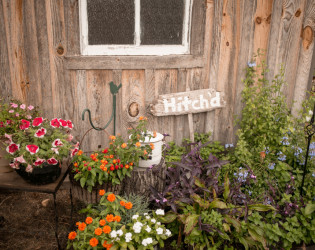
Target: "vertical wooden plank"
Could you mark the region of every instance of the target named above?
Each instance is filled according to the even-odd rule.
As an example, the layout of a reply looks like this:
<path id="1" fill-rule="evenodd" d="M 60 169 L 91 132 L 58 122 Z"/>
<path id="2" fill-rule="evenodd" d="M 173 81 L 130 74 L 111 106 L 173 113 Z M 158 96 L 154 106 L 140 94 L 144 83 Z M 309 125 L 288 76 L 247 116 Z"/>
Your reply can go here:
<path id="1" fill-rule="evenodd" d="M 8 55 L 10 67 L 9 67 L 11 79 L 12 89 L 13 89 L 12 93 L 13 97 L 22 101 L 25 101 L 26 97 L 25 86 L 26 88 L 25 77 L 25 71 L 24 67 L 25 63 L 24 42 L 23 33 L 23 22 L 22 24 L 23 16 L 23 0 L 15 0 L 11 1 L 7 0 L 2 1 L 3 6 L 4 22 L 5 26 L 7 43 L 8 51 Z"/>
<path id="2" fill-rule="evenodd" d="M 292 111 L 293 115 L 297 116 L 299 111 L 302 107 L 302 103 L 306 96 L 306 92 L 308 87 L 310 71 L 313 69 L 311 67 L 312 63 L 312 59 L 314 62 L 314 42 L 315 20 L 315 6 L 313 1 L 307 1 L 306 11 L 303 24 L 302 40 L 300 44 L 300 52 L 296 76 L 294 93 Z M 315 74 L 312 71 L 311 74 Z"/>
<path id="3" fill-rule="evenodd" d="M 53 101 L 52 106 L 54 113 L 54 117 L 62 117 L 64 112 L 64 97 L 64 79 L 63 56 L 66 50 L 65 31 L 64 8 L 63 4 L 63 0 L 46 0 L 46 11 L 47 25 L 48 43 L 49 51 L 51 86 L 52 84 L 52 97 Z"/>
<path id="4" fill-rule="evenodd" d="M 285 79 L 288 84 L 284 89 L 284 92 L 287 97 L 287 101 L 290 107 L 292 103 L 295 81 L 295 76 L 297 72 L 301 38 L 300 37 L 303 18 L 305 11 L 305 0 L 285 0 L 281 1 L 277 1 L 274 3 L 273 12 L 271 20 L 271 29 L 269 42 L 268 61 L 268 65 L 270 69 L 268 76 L 271 80 L 275 75 L 279 73 L 280 68 L 280 64 L 284 64 L 285 75 Z"/>
<path id="5" fill-rule="evenodd" d="M 37 38 L 36 21 L 35 11 L 34 0 L 25 1 L 23 8 L 23 20 L 24 42 L 24 46 L 26 59 L 26 63 L 25 68 L 27 72 L 27 78 L 25 79 L 26 83 L 26 95 L 28 103 L 34 105 L 41 106 L 42 102 L 41 86 L 40 82 L 39 63 L 39 55 Z"/>
<path id="6" fill-rule="evenodd" d="M 121 79 L 122 85 L 122 89 L 120 90 L 122 93 L 121 118 L 121 130 L 127 131 L 128 128 L 136 126 L 137 123 L 140 116 L 145 116 L 146 112 L 145 105 L 145 72 L 144 70 L 123 70 Z"/>
<path id="7" fill-rule="evenodd" d="M 50 70 L 49 51 L 48 43 L 47 24 L 46 14 L 45 1 L 34 1 L 36 27 L 37 41 L 38 58 L 39 76 L 39 85 L 41 86 L 41 90 L 42 102 L 40 106 L 42 111 L 46 117 L 50 118 L 54 117 L 52 106 L 53 101 L 52 96 L 51 74 Z"/>
<path id="8" fill-rule="evenodd" d="M 11 80 L 10 73 L 9 75 L 10 69 L 9 71 L 10 67 L 9 59 L 7 41 L 5 28 L 4 17 L 4 12 L 3 3 L 4 2 L 0 1 L 0 98 L 4 98 L 4 100 L 8 101 L 10 96 L 12 95 Z"/>
<path id="9" fill-rule="evenodd" d="M 157 87 L 158 85 L 158 95 L 164 94 L 173 93 L 177 91 L 177 70 L 175 69 L 171 69 L 167 70 L 156 70 L 155 73 L 155 83 Z M 175 118 L 172 116 L 168 116 L 170 117 L 159 117 L 158 120 L 158 132 L 162 133 L 163 134 L 169 134 L 171 135 L 165 139 L 168 141 L 174 140 L 175 136 L 174 126 L 174 122 Z"/>
<path id="10" fill-rule="evenodd" d="M 194 20 L 194 21 L 191 26 L 191 49 L 190 47 L 191 54 L 196 55 L 203 55 L 204 49 L 204 45 L 203 43 L 204 39 L 205 19 L 205 1 L 197 0 L 193 1 L 192 18 L 190 19 Z"/>
<path id="11" fill-rule="evenodd" d="M 65 14 L 65 22 L 67 42 L 67 56 L 78 55 L 80 55 L 80 39 L 79 18 L 79 1 L 77 0 L 68 0 L 64 2 Z"/>

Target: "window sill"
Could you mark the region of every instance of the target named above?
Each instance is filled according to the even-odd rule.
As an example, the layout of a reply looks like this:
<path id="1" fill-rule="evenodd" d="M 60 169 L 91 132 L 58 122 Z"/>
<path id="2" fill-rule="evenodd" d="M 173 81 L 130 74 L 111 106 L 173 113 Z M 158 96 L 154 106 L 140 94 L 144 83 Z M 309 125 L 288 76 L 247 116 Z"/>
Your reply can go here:
<path id="1" fill-rule="evenodd" d="M 178 68 L 187 68 L 204 67 L 205 61 L 203 56 L 185 55 L 173 55 L 169 56 L 65 56 L 65 68 L 71 70 L 81 70 L 104 69 L 111 69 L 115 70 L 124 69 L 155 69 Z"/>

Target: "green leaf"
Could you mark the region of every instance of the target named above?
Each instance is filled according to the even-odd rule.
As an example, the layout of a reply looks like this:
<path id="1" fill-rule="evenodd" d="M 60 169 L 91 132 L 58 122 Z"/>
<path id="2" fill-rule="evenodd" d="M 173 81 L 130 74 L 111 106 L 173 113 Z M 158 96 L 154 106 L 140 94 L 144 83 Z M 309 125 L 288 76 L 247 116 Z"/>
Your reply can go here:
<path id="1" fill-rule="evenodd" d="M 228 224 L 224 223 L 222 224 L 225 232 L 229 231 L 230 233 L 231 229 L 230 231 L 230 226 Z"/>
<path id="2" fill-rule="evenodd" d="M 199 195 L 195 194 L 190 196 L 192 197 L 191 198 L 201 206 L 199 207 L 205 208 L 205 209 L 209 208 L 210 204 L 209 202 L 201 198 Z"/>
<path id="3" fill-rule="evenodd" d="M 236 219 L 229 216 L 230 215 L 225 215 L 224 218 L 226 222 L 231 224 L 235 227 L 237 232 L 240 232 L 241 228 L 241 224 L 239 220 Z"/>
<path id="4" fill-rule="evenodd" d="M 135 250 L 135 249 L 132 244 L 128 244 L 128 248 L 131 250 Z"/>
<path id="5" fill-rule="evenodd" d="M 239 241 L 245 248 L 245 250 L 247 250 L 249 246 L 248 245 L 247 241 L 242 237 L 239 237 Z"/>
<path id="6" fill-rule="evenodd" d="M 161 217 L 159 217 L 159 220 L 163 223 L 170 223 L 174 221 L 177 217 L 177 215 L 176 214 L 172 212 L 168 212 L 165 216 Z"/>
<path id="7" fill-rule="evenodd" d="M 248 205 L 248 209 L 250 210 L 254 210 L 262 212 L 272 210 L 276 211 L 274 210 L 276 210 L 273 206 L 269 205 L 259 204 L 254 204 L 252 205 Z"/>
<path id="8" fill-rule="evenodd" d="M 227 207 L 226 203 L 223 202 L 217 199 L 214 199 L 210 204 L 211 205 L 208 207 L 212 208 L 216 208 L 223 209 L 227 208 Z"/>
<path id="9" fill-rule="evenodd" d="M 80 179 L 80 184 L 82 188 L 84 187 L 86 182 L 86 178 L 84 177 Z"/>
<path id="10" fill-rule="evenodd" d="M 203 181 L 196 177 L 194 177 L 195 179 L 195 185 L 201 188 L 206 188 L 205 183 Z"/>
<path id="11" fill-rule="evenodd" d="M 249 228 L 248 231 L 250 235 L 254 240 L 262 243 L 262 244 L 266 249 L 266 242 L 264 238 L 265 237 L 263 237 L 256 232 L 253 228 Z"/>
<path id="12" fill-rule="evenodd" d="M 188 215 L 186 219 L 185 224 L 184 232 L 185 234 L 189 234 L 193 229 L 197 223 L 198 221 L 198 219 L 200 215 L 196 214 L 191 214 L 193 215 Z"/>
<path id="13" fill-rule="evenodd" d="M 224 187 L 224 191 L 223 196 L 225 201 L 226 201 L 229 195 L 230 191 L 229 186 L 230 186 L 230 182 L 228 177 L 228 173 L 227 172 L 225 176 Z"/>
<path id="14" fill-rule="evenodd" d="M 315 210 L 315 204 L 307 204 L 305 208 L 305 214 L 306 216 L 312 214 Z"/>

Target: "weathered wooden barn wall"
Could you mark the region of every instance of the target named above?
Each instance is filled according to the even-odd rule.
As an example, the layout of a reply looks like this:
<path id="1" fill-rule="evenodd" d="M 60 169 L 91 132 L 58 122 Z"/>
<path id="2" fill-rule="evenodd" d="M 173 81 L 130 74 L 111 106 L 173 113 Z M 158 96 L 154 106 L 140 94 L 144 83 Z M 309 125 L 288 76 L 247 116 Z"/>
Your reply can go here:
<path id="1" fill-rule="evenodd" d="M 279 72 L 280 62 L 284 65 L 288 84 L 285 90 L 289 104 L 295 113 L 305 96 L 308 85 L 309 76 L 314 47 L 315 13 L 315 0 L 195 0 L 193 4 L 202 5 L 201 11 L 192 14 L 204 25 L 193 26 L 193 35 L 196 42 L 192 49 L 199 56 L 189 58 L 168 56 L 162 57 L 118 57 L 112 56 L 84 57 L 80 56 L 79 21 L 78 0 L 0 0 L 0 93 L 3 98 L 13 97 L 39 106 L 48 118 L 61 117 L 73 120 L 75 124 L 74 133 L 79 140 L 89 127 L 87 119 L 81 121 L 81 114 L 84 108 L 90 108 L 96 125 L 103 126 L 111 115 L 112 99 L 109 88 L 108 82 L 122 83 L 122 88 L 117 96 L 117 130 L 124 135 L 127 127 L 134 126 L 137 119 L 128 114 L 129 104 L 136 101 L 139 105 L 139 114 L 150 117 L 150 128 L 171 135 L 170 139 L 180 143 L 183 137 L 189 137 L 188 115 L 153 118 L 148 112 L 148 106 L 161 94 L 208 88 L 213 88 L 225 92 L 227 104 L 225 108 L 206 113 L 193 114 L 193 123 L 195 131 L 202 132 L 213 131 L 213 138 L 226 143 L 235 140 L 234 116 L 242 111 L 241 94 L 243 86 L 241 79 L 244 75 L 244 69 L 258 48 L 266 49 L 266 59 L 271 69 L 269 75 L 270 79 Z M 100 145 L 105 146 L 108 140 L 105 132 L 92 132 L 84 139 L 84 150 L 96 149 Z M 204 30 L 204 35 L 198 36 L 199 29 Z M 110 133 L 114 130 L 112 124 L 108 129 Z"/>

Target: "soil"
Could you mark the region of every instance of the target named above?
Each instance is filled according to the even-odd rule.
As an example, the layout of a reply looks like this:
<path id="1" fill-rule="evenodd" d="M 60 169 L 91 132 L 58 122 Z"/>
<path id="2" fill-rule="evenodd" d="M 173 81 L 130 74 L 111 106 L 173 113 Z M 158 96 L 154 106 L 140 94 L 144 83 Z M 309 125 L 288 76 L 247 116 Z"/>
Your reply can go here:
<path id="1" fill-rule="evenodd" d="M 42 250 L 58 249 L 58 247 L 55 235 L 55 216 L 53 200 L 53 195 L 47 194 L 28 192 L 8 192 L 0 190 L 0 249 L 20 250 L 35 250 L 44 249 Z M 57 211 L 59 216 L 58 233 L 59 241 L 62 249 L 66 249 L 67 238 L 71 225 L 71 206 L 69 190 L 68 188 L 61 188 L 57 193 L 56 199 L 57 205 Z M 85 217 L 77 212 L 85 206 L 78 201 L 74 201 L 73 222 L 81 220 Z M 42 205 L 42 201 L 47 199 L 49 199 L 48 203 L 46 207 Z"/>

